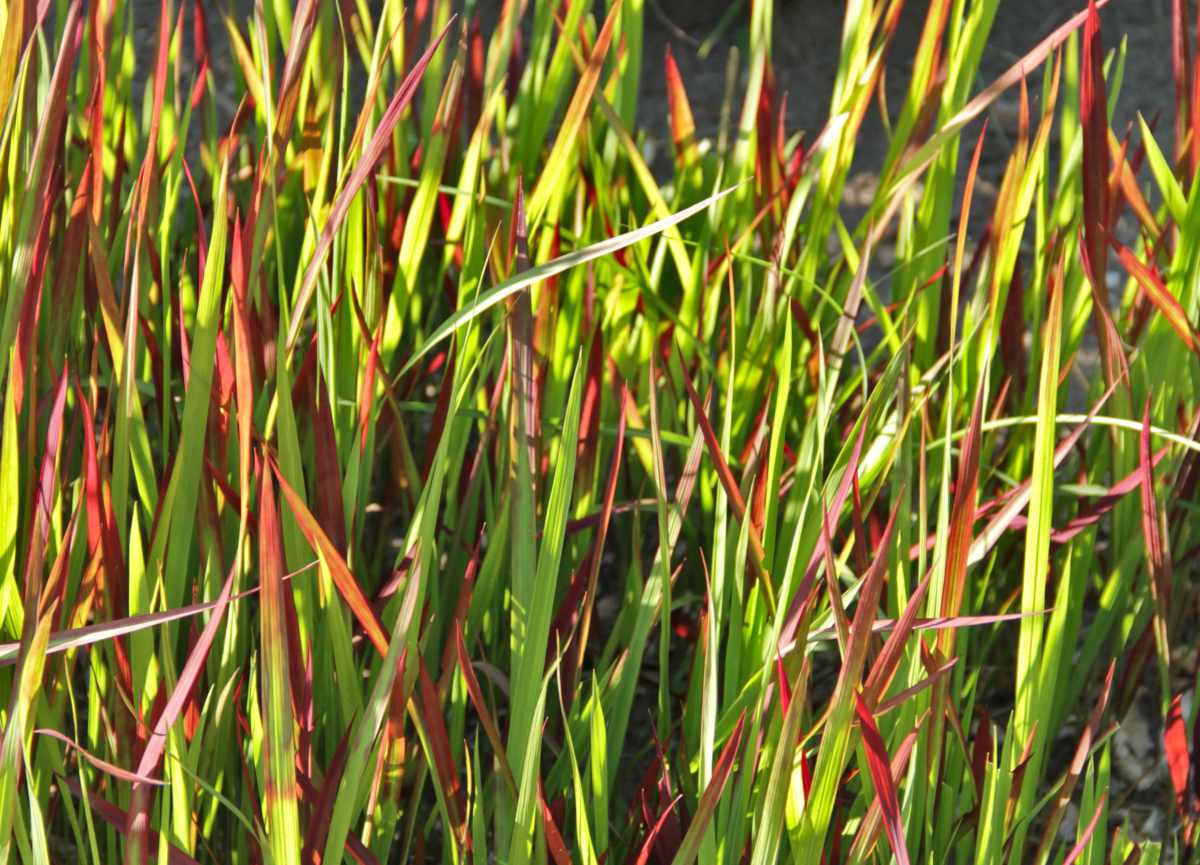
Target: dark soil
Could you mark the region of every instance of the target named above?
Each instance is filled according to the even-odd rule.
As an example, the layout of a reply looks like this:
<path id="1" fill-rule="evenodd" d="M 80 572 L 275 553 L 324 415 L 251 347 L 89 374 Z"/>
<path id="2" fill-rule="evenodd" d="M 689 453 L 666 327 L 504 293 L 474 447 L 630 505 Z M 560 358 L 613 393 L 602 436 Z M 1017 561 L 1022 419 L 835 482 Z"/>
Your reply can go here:
<path id="1" fill-rule="evenodd" d="M 690 97 L 700 136 L 715 135 L 719 122 L 728 53 L 738 47 L 744 52 L 749 3 L 742 0 L 744 9 L 706 58 L 698 57 L 697 47 L 713 30 L 727 4 L 693 0 L 647 0 L 644 87 L 639 115 L 643 127 L 663 140 L 668 132 L 663 56 L 666 45 L 671 47 Z M 828 116 L 842 30 L 844 3 L 837 0 L 786 0 L 776 6 L 772 63 L 779 89 L 787 94 L 789 126 L 815 134 Z M 1124 85 L 1114 123 L 1118 135 L 1140 110 L 1148 120 L 1161 111 L 1164 131 L 1172 121 L 1173 83 L 1170 61 L 1170 12 L 1168 0 L 1113 0 L 1101 11 L 1102 33 L 1106 47 L 1115 48 L 1123 37 L 1128 40 Z M 1084 0 L 1002 0 L 982 61 L 980 87 L 1003 73 L 1056 27 L 1085 6 Z M 889 99 L 896 110 L 904 93 L 929 0 L 909 0 L 888 57 L 886 77 Z M 858 146 L 865 167 L 881 155 L 884 144 L 878 125 L 867 129 Z"/>

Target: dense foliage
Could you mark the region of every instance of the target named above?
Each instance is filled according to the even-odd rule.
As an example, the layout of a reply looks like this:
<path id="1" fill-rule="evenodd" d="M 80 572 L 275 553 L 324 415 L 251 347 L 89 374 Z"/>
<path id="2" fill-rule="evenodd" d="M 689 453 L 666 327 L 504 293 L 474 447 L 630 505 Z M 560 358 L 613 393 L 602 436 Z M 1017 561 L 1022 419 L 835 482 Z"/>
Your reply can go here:
<path id="1" fill-rule="evenodd" d="M 163 0 L 155 23 L 125 0 L 10 0 L 0 12 L 0 687 L 0 862 L 142 862 L 811 863 L 1195 861 L 1194 640 L 1200 353 L 1200 61 L 1188 2 L 1173 0 L 1177 116 L 1110 131 L 1125 54 L 1088 5 L 993 82 L 977 74 L 1000 0 L 848 0 L 827 126 L 797 135 L 772 72 L 773 4 L 754 0 L 729 17 L 718 43 L 739 46 L 719 134 L 701 138 L 675 60 L 643 57 L 645 0 L 453 4 L 447 0 L 261 0 L 246 14 L 200 0 Z M 1164 814 L 1157 837 L 1141 836 L 1111 795 L 1113 730 L 1136 700 L 1151 704 L 1167 780 L 1151 793 Z M 641 77 L 665 67 L 672 151 L 666 165 L 648 165 L 638 106 Z M 905 99 L 889 103 L 882 71 L 902 16 L 924 16 Z M 869 202 L 847 209 L 842 196 L 866 122 L 887 136 Z M 1016 107 L 1011 135 L 988 133 L 983 119 L 999 102 Z M 983 145 L 1009 149 L 981 196 Z"/>

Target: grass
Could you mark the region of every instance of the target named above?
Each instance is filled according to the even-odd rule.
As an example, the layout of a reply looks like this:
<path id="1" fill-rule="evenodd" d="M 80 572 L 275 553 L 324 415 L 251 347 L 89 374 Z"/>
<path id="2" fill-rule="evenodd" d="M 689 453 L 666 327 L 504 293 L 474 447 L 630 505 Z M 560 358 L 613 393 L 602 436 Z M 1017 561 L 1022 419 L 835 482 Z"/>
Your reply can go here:
<path id="1" fill-rule="evenodd" d="M 1125 48 L 1090 2 L 994 82 L 978 74 L 1000 0 L 848 0 L 828 124 L 804 138 L 789 128 L 771 64 L 773 5 L 754 0 L 720 39 L 739 42 L 740 72 L 716 139 L 701 138 L 675 60 L 666 58 L 671 164 L 648 166 L 638 126 L 645 2 L 504 4 L 485 28 L 474 3 L 261 2 L 248 17 L 217 4 L 162 1 L 152 57 L 134 59 L 135 10 L 123 0 L 54 0 L 0 11 L 0 497 L 0 862 L 530 863 L 1198 862 L 1193 637 L 1200 372 L 1200 80 L 1191 4 L 1173 2 L 1176 119 L 1111 130 Z M 1135 700 L 1157 714 L 1168 781 L 1149 794 L 1163 817 L 1153 837 L 1132 822 L 1114 773 L 1114 732 Z M 877 191 L 856 222 L 841 202 L 865 123 L 874 115 L 887 136 Z M 883 100 L 883 69 L 900 17 L 926 15 L 902 102 Z M 1002 144 L 984 120 L 999 98 L 1019 103 L 1019 129 Z M 232 69 L 209 52 L 219 30 L 231 45 Z M 1009 148 L 999 167 L 981 160 L 984 145 Z"/>

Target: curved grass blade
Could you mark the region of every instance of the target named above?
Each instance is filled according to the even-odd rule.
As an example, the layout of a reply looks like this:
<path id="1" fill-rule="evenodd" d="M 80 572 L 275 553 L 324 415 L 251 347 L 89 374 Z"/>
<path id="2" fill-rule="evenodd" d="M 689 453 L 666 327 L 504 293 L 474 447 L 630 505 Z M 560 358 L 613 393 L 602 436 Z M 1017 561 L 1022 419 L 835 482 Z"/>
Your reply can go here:
<path id="1" fill-rule="evenodd" d="M 46 655 L 64 652 L 149 629 L 164 624 L 188 618 L 215 609 L 218 600 L 196 603 L 172 610 L 143 614 L 51 633 L 46 648 Z M 21 643 L 2 643 L 0 647 L 0 667 L 11 665 L 17 660 Z M 255 595 L 260 589 L 256 586 L 232 596 L 229 600 L 233 602 Z"/>
<path id="2" fill-rule="evenodd" d="M 132 772 L 100 758 L 93 754 L 73 739 L 56 730 L 44 728 L 36 728 L 31 732 L 35 735 L 40 735 L 55 739 L 67 746 L 77 753 L 96 768 L 118 779 L 132 783 L 142 783 L 157 786 L 166 786 L 164 781 Z"/>
<path id="3" fill-rule="evenodd" d="M 129 814 L 94 792 L 83 790 L 75 778 L 64 778 L 61 783 L 78 798 L 85 799 L 89 807 L 122 836 L 127 836 Z M 167 844 L 165 853 L 168 865 L 199 865 L 198 861 L 172 845 Z M 159 860 L 158 838 L 153 836 L 150 840 L 150 855 Z"/>
<path id="4" fill-rule="evenodd" d="M 436 345 L 492 307 L 509 297 L 540 282 L 579 265 L 616 252 L 648 238 L 699 213 L 735 190 L 737 185 L 720 191 L 668 217 L 657 220 L 639 228 L 604 240 L 520 272 L 479 296 L 468 306 L 455 312 L 432 333 L 412 355 L 401 371 L 401 375 L 407 372 Z"/>

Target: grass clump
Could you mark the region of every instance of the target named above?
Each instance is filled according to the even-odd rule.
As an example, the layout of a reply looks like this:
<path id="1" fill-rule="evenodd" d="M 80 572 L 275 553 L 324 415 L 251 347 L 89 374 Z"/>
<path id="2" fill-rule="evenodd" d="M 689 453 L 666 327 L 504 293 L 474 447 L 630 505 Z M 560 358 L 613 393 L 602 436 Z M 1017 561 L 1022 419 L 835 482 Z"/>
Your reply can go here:
<path id="1" fill-rule="evenodd" d="M 671 165 L 652 171 L 637 126 L 644 2 L 503 3 L 486 26 L 474 3 L 259 2 L 248 16 L 209 3 L 162 1 L 151 56 L 134 59 L 138 8 L 120 0 L 9 3 L 0 20 L 0 430 L 0 729 L 0 862 L 643 862 L 1196 862 L 1191 637 L 1198 433 L 1198 90 L 1189 3 L 1174 2 L 1177 109 L 1173 136 L 1145 121 L 1120 138 L 1109 128 L 1125 56 L 1090 3 L 993 82 L 977 74 L 1000 0 L 848 0 L 828 124 L 809 138 L 791 134 L 771 65 L 773 4 L 750 2 L 739 34 L 744 79 L 717 140 L 699 139 L 685 81 L 666 57 Z M 1130 822 L 1113 768 L 1114 729 L 1136 700 L 1153 706 L 1166 763 L 1157 836 Z M 876 191 L 853 220 L 842 195 L 869 117 L 887 136 Z M 980 194 L 985 115 L 1000 97 L 1018 101 L 1018 126 L 989 198 Z M 884 100 L 884 62 L 901 16 L 926 15 L 902 102 Z"/>

